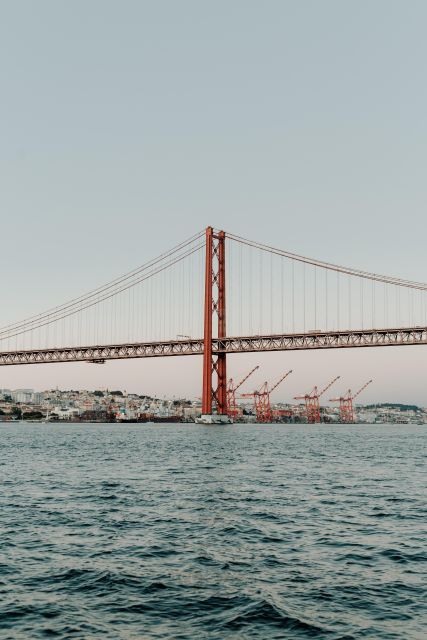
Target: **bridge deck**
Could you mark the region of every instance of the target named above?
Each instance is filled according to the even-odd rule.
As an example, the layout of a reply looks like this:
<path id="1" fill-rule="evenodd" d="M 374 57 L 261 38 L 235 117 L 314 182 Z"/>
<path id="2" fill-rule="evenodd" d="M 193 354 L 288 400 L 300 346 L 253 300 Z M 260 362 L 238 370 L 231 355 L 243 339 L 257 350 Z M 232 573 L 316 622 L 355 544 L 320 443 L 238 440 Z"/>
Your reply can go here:
<path id="1" fill-rule="evenodd" d="M 416 345 L 427 344 L 427 327 L 415 327 L 386 329 L 316 332 L 274 335 L 231 337 L 213 340 L 213 353 L 235 353 L 344 348 Z M 95 363 L 101 363 L 108 360 L 193 355 L 203 355 L 203 338 L 187 340 L 88 346 L 27 350 L 0 352 L 0 366 L 84 361 Z"/>

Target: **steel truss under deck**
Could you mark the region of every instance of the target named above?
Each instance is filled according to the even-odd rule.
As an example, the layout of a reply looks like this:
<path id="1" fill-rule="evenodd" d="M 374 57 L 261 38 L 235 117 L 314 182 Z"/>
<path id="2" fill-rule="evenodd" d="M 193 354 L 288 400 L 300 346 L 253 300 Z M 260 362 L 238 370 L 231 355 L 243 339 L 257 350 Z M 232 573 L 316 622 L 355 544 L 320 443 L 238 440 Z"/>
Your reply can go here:
<path id="1" fill-rule="evenodd" d="M 217 338 L 212 340 L 212 353 L 216 354 L 321 349 L 415 345 L 427 344 L 427 327 L 408 327 L 410 328 L 317 332 L 290 334 Z M 57 348 L 0 352 L 0 366 L 84 361 L 92 363 L 102 363 L 109 360 L 190 355 L 204 355 L 204 339 L 200 338 L 186 340 L 75 347 Z"/>

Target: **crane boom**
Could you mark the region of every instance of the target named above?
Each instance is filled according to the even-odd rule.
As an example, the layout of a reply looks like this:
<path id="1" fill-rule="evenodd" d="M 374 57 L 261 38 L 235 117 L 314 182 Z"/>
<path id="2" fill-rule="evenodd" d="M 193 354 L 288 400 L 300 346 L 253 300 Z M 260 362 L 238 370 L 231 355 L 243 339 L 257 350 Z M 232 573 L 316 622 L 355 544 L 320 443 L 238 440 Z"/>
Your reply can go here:
<path id="1" fill-rule="evenodd" d="M 274 391 L 279 385 L 284 380 L 292 373 L 292 370 L 290 370 L 282 376 L 270 390 L 270 393 Z"/>
<path id="2" fill-rule="evenodd" d="M 259 369 L 259 365 L 257 365 L 234 387 L 234 391 L 235 390 L 239 389 L 248 378 L 258 369 Z"/>
<path id="3" fill-rule="evenodd" d="M 372 379 L 367 382 L 353 395 L 352 400 L 353 400 L 371 383 L 372 383 L 373 380 Z"/>
<path id="4" fill-rule="evenodd" d="M 318 395 L 318 397 L 321 397 L 336 381 L 341 377 L 339 376 L 338 376 L 330 382 Z"/>

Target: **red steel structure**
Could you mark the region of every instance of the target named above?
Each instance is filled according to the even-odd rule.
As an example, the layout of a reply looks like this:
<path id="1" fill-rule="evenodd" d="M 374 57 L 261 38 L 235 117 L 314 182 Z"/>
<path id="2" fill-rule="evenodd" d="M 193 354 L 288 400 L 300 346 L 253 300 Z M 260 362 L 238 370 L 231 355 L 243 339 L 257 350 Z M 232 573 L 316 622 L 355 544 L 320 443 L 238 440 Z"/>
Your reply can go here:
<path id="1" fill-rule="evenodd" d="M 254 401 L 254 408 L 257 422 L 262 423 L 270 423 L 273 419 L 273 413 L 271 408 L 270 397 L 271 393 L 293 372 L 290 370 L 282 376 L 271 388 L 268 387 L 268 383 L 264 382 L 260 388 L 252 393 L 244 394 L 240 397 L 252 397 Z"/>
<path id="2" fill-rule="evenodd" d="M 351 424 L 355 422 L 354 415 L 354 411 L 353 400 L 362 393 L 362 391 L 373 381 L 369 379 L 353 396 L 350 388 L 345 395 L 338 398 L 332 398 L 331 401 L 340 403 L 340 422 L 346 424 Z"/>
<path id="3" fill-rule="evenodd" d="M 202 411 L 202 415 L 211 415 L 215 406 L 217 414 L 223 415 L 227 414 L 227 390 L 226 355 L 224 351 L 216 351 L 213 346 L 213 326 L 215 317 L 217 324 L 217 339 L 220 340 L 226 337 L 226 291 L 225 268 L 225 231 L 215 232 L 212 227 L 207 227 L 206 232 L 205 294 L 204 309 L 203 369 Z M 216 384 L 213 383 L 216 376 Z"/>
<path id="4" fill-rule="evenodd" d="M 281 334 L 227 337 L 220 340 L 212 338 L 212 352 L 230 354 L 252 352 L 268 352 L 354 348 L 420 345 L 427 345 L 427 327 L 413 327 L 386 329 L 347 330 L 322 331 L 316 334 L 311 333 Z M 178 340 L 163 340 L 157 341 L 90 345 L 74 347 L 61 347 L 22 349 L 10 351 L 0 351 L 0 366 L 6 366 L 76 362 L 101 363 L 111 360 L 179 356 L 204 356 L 204 338 L 188 338 Z"/>
<path id="5" fill-rule="evenodd" d="M 236 392 L 246 381 L 255 371 L 259 369 L 259 366 L 257 365 L 235 386 L 234 381 L 231 377 L 227 386 L 227 412 L 229 416 L 234 418 L 239 412 L 236 401 Z"/>
<path id="6" fill-rule="evenodd" d="M 282 324 L 278 333 L 264 332 L 260 326 L 258 335 L 244 334 L 227 335 L 226 312 L 226 241 L 269 253 L 271 258 L 275 256 L 335 272 L 338 277 L 356 277 L 371 281 L 374 295 L 378 283 L 415 293 L 427 293 L 427 284 L 383 276 L 317 261 L 269 247 L 210 227 L 196 235 L 195 239 L 181 244 L 137 270 L 102 287 L 57 308 L 0 329 L 0 366 L 8 366 L 68 362 L 83 362 L 101 364 L 111 360 L 179 356 L 203 356 L 203 378 L 202 411 L 205 415 L 219 414 L 226 418 L 231 406 L 235 409 L 235 397 L 230 401 L 227 394 L 227 355 L 236 353 L 339 349 L 410 345 L 427 345 L 427 326 L 424 318 L 421 325 L 401 325 L 397 316 L 396 325 L 386 328 L 363 328 L 341 329 L 337 321 L 337 329 L 329 329 L 327 319 L 325 329 L 312 331 L 301 330 L 287 332 Z M 111 298 L 119 300 L 119 294 L 158 274 L 199 251 L 206 253 L 204 304 L 204 327 L 197 337 L 177 334 L 177 340 L 166 337 L 132 341 L 128 338 L 107 338 L 106 343 L 94 336 L 73 346 L 73 330 L 82 324 L 83 313 Z M 57 336 L 56 327 L 63 327 L 70 317 L 71 346 L 49 346 L 50 340 L 32 343 L 33 331 L 42 331 Z M 270 394 L 273 390 L 266 384 L 252 395 L 258 419 L 263 422 L 271 420 Z M 319 393 L 316 386 L 311 393 L 296 398 L 305 401 L 304 409 L 309 423 L 320 422 L 319 398 L 339 377 Z M 353 401 L 364 387 L 353 396 L 349 390 L 340 400 L 340 415 L 344 422 L 354 422 Z M 260 277 L 260 288 L 268 283 L 268 278 Z M 15 337 L 15 348 L 9 348 L 9 339 Z M 388 306 L 386 302 L 384 318 L 386 324 Z M 95 321 L 103 323 L 104 318 L 101 314 Z M 337 308 L 339 311 L 339 297 L 337 292 Z M 363 288 L 361 298 L 363 311 Z"/>
<path id="7" fill-rule="evenodd" d="M 311 392 L 307 394 L 299 396 L 295 396 L 294 399 L 301 400 L 305 400 L 306 414 L 308 423 L 312 424 L 321 422 L 319 398 L 341 377 L 337 376 L 336 378 L 331 381 L 328 385 L 324 387 L 320 394 L 316 385 Z"/>

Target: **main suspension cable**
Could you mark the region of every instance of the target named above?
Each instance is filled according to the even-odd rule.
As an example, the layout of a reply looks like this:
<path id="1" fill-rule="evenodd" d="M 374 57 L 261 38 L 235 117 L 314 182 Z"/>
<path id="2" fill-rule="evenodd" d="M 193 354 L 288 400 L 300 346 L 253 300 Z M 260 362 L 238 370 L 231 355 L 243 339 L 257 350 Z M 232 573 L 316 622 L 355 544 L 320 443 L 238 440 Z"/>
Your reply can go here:
<path id="1" fill-rule="evenodd" d="M 33 326 L 33 324 L 27 328 L 17 327 L 14 333 L 8 333 L 6 338 L 11 338 L 25 333 L 29 330 L 35 330 L 76 314 L 107 300 L 107 299 L 114 298 L 119 294 L 127 290 L 140 283 L 150 279 L 154 276 L 171 267 L 200 250 L 204 246 L 203 242 L 176 257 L 166 264 L 162 264 L 148 274 L 141 275 L 139 279 L 123 286 L 119 289 L 112 292 L 106 293 L 103 296 L 89 302 L 85 306 L 69 309 L 64 308 L 62 315 L 55 316 L 53 319 L 45 319 L 49 316 L 40 319 L 44 320 Z"/>
<path id="2" fill-rule="evenodd" d="M 25 328 L 30 329 L 35 324 L 39 324 L 40 321 L 50 318 L 54 321 L 59 320 L 56 316 L 79 305 L 79 307 L 76 312 L 88 307 L 83 306 L 85 302 L 118 287 L 123 283 L 136 277 L 183 250 L 193 243 L 197 242 L 202 236 L 204 232 L 199 232 L 190 238 L 182 242 L 167 252 L 153 259 L 131 271 L 107 283 L 59 306 L 52 308 L 23 320 L 4 326 L 0 328 L 0 337 L 4 335 L 10 336 L 10 332 Z M 129 285 L 130 287 L 142 280 L 137 280 Z M 118 291 L 113 291 L 112 295 L 119 293 L 122 289 Z"/>
<path id="3" fill-rule="evenodd" d="M 310 258 L 273 247 L 254 241 L 249 240 L 233 234 L 228 233 L 227 237 L 234 241 L 259 250 L 270 253 L 295 261 L 326 269 L 353 276 L 399 286 L 427 291 L 427 283 L 418 282 L 374 273 L 334 264 Z"/>

